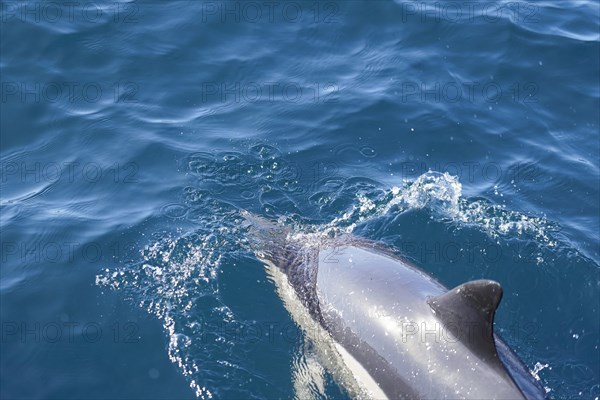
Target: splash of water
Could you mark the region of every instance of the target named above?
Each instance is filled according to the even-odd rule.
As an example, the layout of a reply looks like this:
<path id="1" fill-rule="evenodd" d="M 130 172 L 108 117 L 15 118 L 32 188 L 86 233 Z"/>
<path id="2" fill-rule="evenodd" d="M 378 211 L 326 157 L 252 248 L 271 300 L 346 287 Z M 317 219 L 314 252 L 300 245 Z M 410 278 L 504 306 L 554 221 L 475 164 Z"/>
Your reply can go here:
<path id="1" fill-rule="evenodd" d="M 170 360 L 178 366 L 183 375 L 189 379 L 190 386 L 198 398 L 210 400 L 213 396 L 213 392 L 200 382 L 201 370 L 200 359 L 192 354 L 201 347 L 210 352 L 210 348 L 224 341 L 224 337 L 212 337 L 207 341 L 202 327 L 208 321 L 228 322 L 235 318 L 227 305 L 220 300 L 217 275 L 223 255 L 232 251 L 230 238 L 234 229 L 230 227 L 221 227 L 216 235 L 208 229 L 196 232 L 176 238 L 167 237 L 144 248 L 141 253 L 142 260 L 138 263 L 113 271 L 106 269 L 96 277 L 96 284 L 100 286 L 123 291 L 141 307 L 161 320 L 169 339 L 167 350 Z"/>
<path id="2" fill-rule="evenodd" d="M 426 209 L 430 212 L 433 219 L 450 221 L 461 227 L 469 227 L 481 230 L 492 238 L 506 237 L 512 235 L 533 237 L 537 242 L 542 243 L 550 247 L 556 246 L 556 240 L 552 238 L 551 231 L 556 228 L 543 217 L 533 217 L 518 212 L 507 210 L 502 206 L 491 204 L 484 200 L 470 201 L 462 196 L 462 186 L 457 177 L 449 174 L 430 171 L 418 177 L 414 182 L 408 182 L 402 187 L 394 187 L 375 198 L 371 198 L 362 193 L 357 196 L 357 203 L 350 210 L 326 225 L 326 229 L 348 233 L 352 233 L 358 225 L 372 219 L 392 213 L 397 214 L 416 209 Z"/>

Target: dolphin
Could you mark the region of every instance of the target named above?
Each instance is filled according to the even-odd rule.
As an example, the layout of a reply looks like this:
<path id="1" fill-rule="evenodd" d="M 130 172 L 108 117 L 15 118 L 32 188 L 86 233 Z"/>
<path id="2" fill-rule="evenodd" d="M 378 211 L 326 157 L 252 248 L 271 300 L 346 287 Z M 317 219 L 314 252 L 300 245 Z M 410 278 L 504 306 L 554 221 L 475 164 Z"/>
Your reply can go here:
<path id="1" fill-rule="evenodd" d="M 249 243 L 257 258 L 265 264 L 291 316 L 320 350 L 320 357 L 337 381 L 354 398 L 398 399 L 545 399 L 545 391 L 511 349 L 495 334 L 493 328 L 494 316 L 502 296 L 502 287 L 493 280 L 479 280 L 468 282 L 450 290 L 427 274 L 379 243 L 350 235 L 312 239 L 303 238 L 277 223 L 244 211 L 245 225 L 250 230 Z"/>

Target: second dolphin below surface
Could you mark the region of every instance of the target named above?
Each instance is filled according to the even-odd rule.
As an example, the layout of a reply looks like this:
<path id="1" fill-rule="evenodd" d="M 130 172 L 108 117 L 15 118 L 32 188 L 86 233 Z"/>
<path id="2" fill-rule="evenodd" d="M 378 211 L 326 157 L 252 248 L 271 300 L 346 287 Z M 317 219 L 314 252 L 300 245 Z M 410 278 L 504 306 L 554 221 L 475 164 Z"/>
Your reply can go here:
<path id="1" fill-rule="evenodd" d="M 266 264 L 291 315 L 317 347 L 325 348 L 321 353 L 334 377 L 355 397 L 405 399 L 544 399 L 545 392 L 514 353 L 493 333 L 493 318 L 502 295 L 502 289 L 498 283 L 488 280 L 471 281 L 449 290 L 425 273 L 373 242 L 349 236 L 334 239 L 298 240 L 287 230 L 263 218 L 243 212 L 250 228 L 250 243 L 257 257 Z"/>

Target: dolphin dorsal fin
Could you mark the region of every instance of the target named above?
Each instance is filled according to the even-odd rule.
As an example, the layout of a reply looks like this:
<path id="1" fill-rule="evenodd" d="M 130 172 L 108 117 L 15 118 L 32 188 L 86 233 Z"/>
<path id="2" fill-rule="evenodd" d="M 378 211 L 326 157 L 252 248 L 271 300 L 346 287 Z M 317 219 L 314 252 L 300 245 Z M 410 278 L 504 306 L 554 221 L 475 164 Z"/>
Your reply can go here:
<path id="1" fill-rule="evenodd" d="M 428 303 L 436 315 L 453 335 L 479 357 L 484 360 L 496 364 L 502 368 L 496 349 L 493 330 L 494 315 L 502 297 L 502 289 L 499 283 L 491 280 L 475 280 L 463 284 L 441 295 L 429 299 Z"/>

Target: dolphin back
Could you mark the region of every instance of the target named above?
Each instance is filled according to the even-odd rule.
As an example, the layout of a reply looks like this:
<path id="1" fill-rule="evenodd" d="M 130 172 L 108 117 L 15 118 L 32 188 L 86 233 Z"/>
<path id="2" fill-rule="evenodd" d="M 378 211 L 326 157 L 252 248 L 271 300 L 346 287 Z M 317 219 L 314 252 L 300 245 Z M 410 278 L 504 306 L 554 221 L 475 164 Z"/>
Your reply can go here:
<path id="1" fill-rule="evenodd" d="M 544 399 L 545 392 L 518 358 L 493 331 L 494 315 L 502 296 L 502 288 L 495 281 L 483 280 L 469 282 L 449 290 L 426 273 L 377 243 L 352 236 L 332 238 L 325 236 L 307 238 L 282 225 L 245 212 L 244 217 L 251 228 L 250 244 L 258 258 L 282 271 L 312 318 L 326 330 L 338 346 L 340 356 L 349 365 L 360 365 L 359 372 L 376 386 L 377 397 L 398 398 Z"/>

